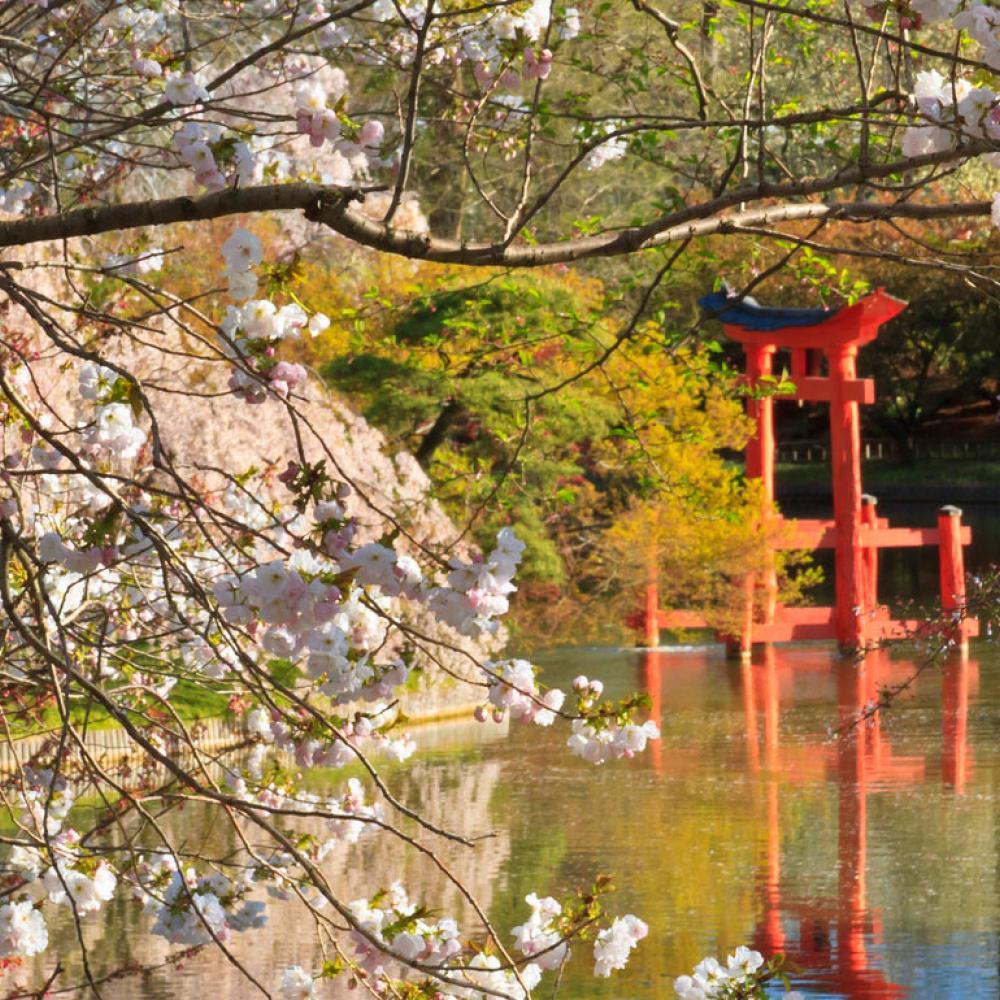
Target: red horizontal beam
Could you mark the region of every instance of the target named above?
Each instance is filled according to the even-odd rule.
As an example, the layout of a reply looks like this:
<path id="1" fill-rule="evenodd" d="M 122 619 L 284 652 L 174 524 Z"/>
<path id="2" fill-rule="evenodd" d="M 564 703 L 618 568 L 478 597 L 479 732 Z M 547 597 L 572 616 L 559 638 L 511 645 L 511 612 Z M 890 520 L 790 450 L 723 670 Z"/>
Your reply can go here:
<path id="1" fill-rule="evenodd" d="M 880 548 L 917 547 L 929 545 L 938 545 L 940 541 L 940 531 L 935 527 L 914 528 L 894 527 L 872 527 L 861 526 L 859 536 L 862 546 Z M 962 546 L 971 544 L 971 527 L 962 526 L 960 538 Z"/>
<path id="2" fill-rule="evenodd" d="M 772 623 L 762 624 L 754 624 L 751 637 L 754 642 L 781 642 L 832 639 L 836 638 L 836 626 L 832 621 L 828 623 L 818 623 L 787 621 L 777 621 Z"/>
<path id="3" fill-rule="evenodd" d="M 807 624 L 811 625 L 832 624 L 835 619 L 835 611 L 834 607 L 818 606 L 790 607 L 785 606 L 779 606 L 776 610 L 775 618 L 777 622 L 786 622 L 796 624 Z"/>
<path id="4" fill-rule="evenodd" d="M 807 607 L 795 607 L 779 606 L 776 610 L 775 621 L 768 623 L 753 623 L 752 638 L 754 642 L 781 642 L 832 639 L 836 639 L 835 609 L 827 606 Z M 865 615 L 865 635 L 868 640 L 895 639 L 907 638 L 926 628 L 926 622 L 918 620 L 893 620 L 888 617 L 888 609 L 881 605 L 874 613 Z M 698 612 L 680 610 L 659 610 L 657 622 L 661 629 L 698 629 L 711 627 Z M 966 619 L 961 626 L 966 637 L 979 636 L 979 622 L 975 619 Z"/>
<path id="5" fill-rule="evenodd" d="M 859 541 L 862 546 L 882 548 L 917 547 L 940 544 L 940 533 L 937 527 L 890 527 L 886 518 L 879 518 L 875 527 L 861 526 L 859 530 Z M 784 521 L 786 528 L 783 536 L 775 541 L 774 547 L 781 550 L 835 548 L 837 533 L 835 522 L 829 519 L 789 519 Z M 961 545 L 971 544 L 971 528 L 963 525 L 960 537 Z"/>
<path id="6" fill-rule="evenodd" d="M 833 400 L 834 384 L 832 379 L 825 377 L 806 376 L 794 380 L 794 389 L 789 393 L 781 392 L 776 398 L 818 402 L 829 402 Z M 842 389 L 842 398 L 847 401 L 871 406 L 875 401 L 875 382 L 871 379 L 849 379 L 839 382 Z"/>
<path id="7" fill-rule="evenodd" d="M 901 639 L 910 637 L 915 634 L 926 630 L 927 622 L 918 620 L 893 620 L 888 619 L 880 621 L 866 621 L 866 635 L 868 639 Z M 965 637 L 975 637 L 980 634 L 979 621 L 970 617 L 962 623 L 962 631 Z"/>
<path id="8" fill-rule="evenodd" d="M 778 531 L 779 537 L 774 544 L 776 549 L 805 549 L 834 548 L 836 541 L 836 525 L 832 519 L 785 519 Z"/>

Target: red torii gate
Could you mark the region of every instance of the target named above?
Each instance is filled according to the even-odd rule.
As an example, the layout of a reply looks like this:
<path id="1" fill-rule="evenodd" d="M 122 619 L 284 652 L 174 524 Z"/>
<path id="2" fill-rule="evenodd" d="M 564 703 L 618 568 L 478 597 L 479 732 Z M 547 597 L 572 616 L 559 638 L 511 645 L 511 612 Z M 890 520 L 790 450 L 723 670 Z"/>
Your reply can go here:
<path id="1" fill-rule="evenodd" d="M 857 349 L 876 338 L 880 326 L 904 310 L 907 304 L 878 289 L 853 305 L 837 310 L 766 308 L 749 298 L 729 298 L 724 290 L 701 298 L 700 305 L 722 321 L 728 337 L 742 345 L 746 358 L 746 379 L 752 388 L 773 375 L 774 354 L 781 348 L 791 353 L 790 377 L 795 389 L 779 398 L 829 403 L 834 518 L 785 520 L 774 513 L 774 394 L 749 399 L 748 410 L 758 429 L 746 448 L 746 475 L 761 480 L 764 504 L 763 517 L 769 528 L 780 528 L 774 549 L 835 549 L 835 607 L 787 607 L 778 604 L 775 572 L 768 568 L 763 580 L 747 579 L 746 615 L 738 642 L 740 654 L 748 657 L 753 642 L 834 639 L 845 650 L 865 649 L 882 639 L 903 637 L 917 630 L 919 622 L 892 620 L 886 608 L 878 604 L 877 555 L 879 547 L 939 546 L 942 608 L 959 611 L 965 602 L 963 547 L 971 541 L 971 530 L 961 525 L 961 510 L 946 506 L 939 511 L 938 528 L 898 528 L 876 515 L 876 499 L 862 494 L 861 467 L 860 405 L 874 403 L 874 381 L 856 378 Z M 694 612 L 660 610 L 655 568 L 651 570 L 642 620 L 647 645 L 658 646 L 660 628 L 706 628 L 706 620 Z M 962 620 L 956 634 L 962 645 L 979 630 L 977 621 Z M 821 375 L 821 355 L 826 356 L 828 375 Z"/>

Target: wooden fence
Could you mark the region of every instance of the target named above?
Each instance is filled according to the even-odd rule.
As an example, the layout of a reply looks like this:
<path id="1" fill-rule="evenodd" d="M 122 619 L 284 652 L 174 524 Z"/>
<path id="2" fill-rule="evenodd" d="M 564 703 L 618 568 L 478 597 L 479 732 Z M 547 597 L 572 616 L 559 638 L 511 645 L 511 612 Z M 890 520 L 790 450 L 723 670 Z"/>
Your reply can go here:
<path id="1" fill-rule="evenodd" d="M 909 456 L 916 460 L 927 459 L 968 460 L 1000 460 L 1000 441 L 965 441 L 943 440 L 914 442 L 911 447 Z M 776 461 L 783 464 L 804 464 L 829 462 L 831 448 L 826 441 L 794 441 L 776 444 Z M 862 442 L 862 456 L 865 461 L 877 460 L 898 461 L 904 458 L 904 451 L 896 441 L 876 439 Z"/>
<path id="2" fill-rule="evenodd" d="M 139 761 L 145 757 L 145 753 L 123 729 L 117 727 L 88 732 L 83 739 L 87 754 L 101 767 L 110 767 L 132 759 Z M 189 723 L 188 730 L 196 747 L 200 750 L 210 752 L 239 744 L 246 736 L 242 727 L 224 719 L 210 718 Z M 0 775 L 15 772 L 19 764 L 24 765 L 39 755 L 51 750 L 59 734 L 55 732 L 51 734 L 26 737 L 14 740 L 0 740 Z M 172 757 L 191 751 L 182 740 L 175 740 L 173 746 L 166 741 L 161 749 Z"/>

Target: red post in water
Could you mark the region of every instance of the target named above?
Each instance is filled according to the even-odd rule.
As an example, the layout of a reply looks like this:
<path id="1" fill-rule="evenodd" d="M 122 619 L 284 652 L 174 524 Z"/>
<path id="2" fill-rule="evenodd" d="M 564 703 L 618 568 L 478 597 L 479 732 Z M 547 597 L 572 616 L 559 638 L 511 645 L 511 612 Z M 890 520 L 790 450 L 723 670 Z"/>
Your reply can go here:
<path id="1" fill-rule="evenodd" d="M 748 402 L 748 416 L 756 423 L 757 433 L 748 442 L 746 448 L 746 474 L 748 478 L 760 479 L 765 499 L 771 501 L 774 496 L 774 469 L 775 453 L 773 413 L 774 403 L 773 397 L 768 396 L 760 399 L 750 398 Z M 763 377 L 771 376 L 776 343 L 744 343 L 746 359 L 746 377 L 751 388 L 755 388 Z"/>
<path id="2" fill-rule="evenodd" d="M 831 379 L 830 423 L 834 518 L 837 528 L 835 552 L 836 634 L 838 645 L 846 651 L 864 648 L 864 578 L 860 540 L 861 514 L 860 417 L 858 403 L 848 397 L 844 386 L 856 379 L 856 343 L 834 344 L 827 349 Z"/>
<path id="3" fill-rule="evenodd" d="M 955 639 L 961 650 L 968 650 L 967 630 L 963 618 L 966 598 L 965 587 L 964 561 L 961 536 L 961 510 L 953 505 L 940 508 L 938 517 L 939 539 L 941 605 L 944 612 L 951 612 L 956 620 Z"/>
<path id="4" fill-rule="evenodd" d="M 863 625 L 867 631 L 869 620 L 878 607 L 878 548 L 874 544 L 862 549 L 862 565 L 864 582 Z M 861 522 L 865 527 L 873 529 L 877 528 L 877 498 L 869 494 L 861 494 Z"/>
<path id="5" fill-rule="evenodd" d="M 762 398 L 750 398 L 748 402 L 748 415 L 756 424 L 756 434 L 748 443 L 746 449 L 746 474 L 748 478 L 760 480 L 762 499 L 761 517 L 763 530 L 767 530 L 767 520 L 772 516 L 774 500 L 775 461 L 774 398 L 769 395 Z M 762 379 L 773 375 L 773 358 L 778 346 L 773 343 L 745 343 L 746 377 L 751 387 L 756 388 Z M 767 624 L 774 620 L 777 603 L 777 580 L 774 564 L 774 553 L 769 549 L 763 573 L 763 589 L 762 619 Z M 751 580 L 746 587 L 748 604 L 747 621 L 752 624 L 754 617 L 753 605 L 757 581 Z M 750 655 L 752 643 L 749 628 L 745 626 L 740 647 L 741 656 Z"/>

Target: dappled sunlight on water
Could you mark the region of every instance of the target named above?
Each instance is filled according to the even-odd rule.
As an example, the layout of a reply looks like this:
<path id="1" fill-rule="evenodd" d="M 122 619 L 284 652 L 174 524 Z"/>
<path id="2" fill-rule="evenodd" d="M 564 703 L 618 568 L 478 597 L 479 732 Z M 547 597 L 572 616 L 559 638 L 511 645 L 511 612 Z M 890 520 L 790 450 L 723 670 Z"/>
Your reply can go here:
<path id="1" fill-rule="evenodd" d="M 808 994 L 829 997 L 993 997 L 997 995 L 997 737 L 1000 733 L 1000 658 L 993 646 L 974 646 L 972 655 L 926 671 L 895 703 L 884 721 L 852 724 L 882 688 L 909 680 L 917 664 L 880 652 L 855 665 L 818 646 L 767 650 L 753 665 L 727 664 L 718 649 L 619 654 L 595 651 L 555 654 L 549 661 L 550 681 L 575 672 L 617 676 L 616 688 L 645 685 L 665 731 L 661 746 L 648 757 L 592 774 L 570 765 L 557 766 L 546 777 L 516 782 L 527 808 L 533 795 L 547 798 L 553 815 L 570 815 L 560 873 L 581 872 L 585 859 L 617 873 L 624 908 L 640 913 L 652 926 L 629 975 L 629 996 L 670 997 L 669 980 L 704 957 L 747 942 L 765 952 L 786 952 Z M 619 997 L 622 984 L 596 984 L 580 979 L 573 981 L 569 996 Z M 512 836 L 511 872 L 521 860 Z M 530 740 L 525 733 L 514 733 L 512 745 Z"/>
<path id="2" fill-rule="evenodd" d="M 1000 654 L 982 643 L 969 656 L 923 672 L 880 721 L 852 724 L 881 688 L 907 681 L 917 667 L 912 660 L 882 652 L 854 664 L 819 646 L 772 650 L 750 665 L 726 663 L 719 648 L 641 652 L 568 648 L 538 655 L 547 683 L 567 687 L 577 673 L 605 678 L 609 697 L 645 686 L 664 737 L 651 754 L 595 768 L 567 754 L 564 730 L 515 727 L 508 738 L 492 723 L 459 727 L 446 738 L 431 731 L 413 766 L 390 769 L 389 783 L 404 802 L 425 809 L 436 822 L 471 835 L 493 834 L 471 850 L 452 844 L 442 855 L 476 891 L 498 927 L 508 929 L 525 917 L 527 892 L 564 895 L 604 872 L 615 876 L 614 913 L 635 912 L 651 926 L 625 974 L 595 981 L 588 947 L 576 947 L 560 995 L 571 1000 L 656 1000 L 672 997 L 671 981 L 708 954 L 723 954 L 741 944 L 788 953 L 799 989 L 820 997 L 994 998 L 998 993 L 997 790 L 1000 761 Z M 477 930 L 472 912 L 456 891 L 414 859 L 401 864 L 397 851 L 379 835 L 337 854 L 327 866 L 343 899 L 400 878 L 432 907 L 455 914 L 470 932 Z M 267 928 L 240 936 L 233 947 L 269 990 L 290 961 L 319 967 L 311 926 L 292 904 L 278 905 Z M 121 981 L 104 990 L 107 997 L 191 997 L 209 987 L 217 1000 L 255 995 L 225 958 L 204 953 L 175 971 Z M 104 961 L 149 961 L 165 949 L 149 946 L 139 909 L 124 902 L 108 907 L 109 921 L 89 931 Z M 199 849 L 229 835 L 203 828 L 194 812 L 175 818 L 175 831 Z M 72 965 L 70 928 L 59 937 L 62 956 Z M 328 773 L 322 780 L 336 790 L 343 778 Z"/>

